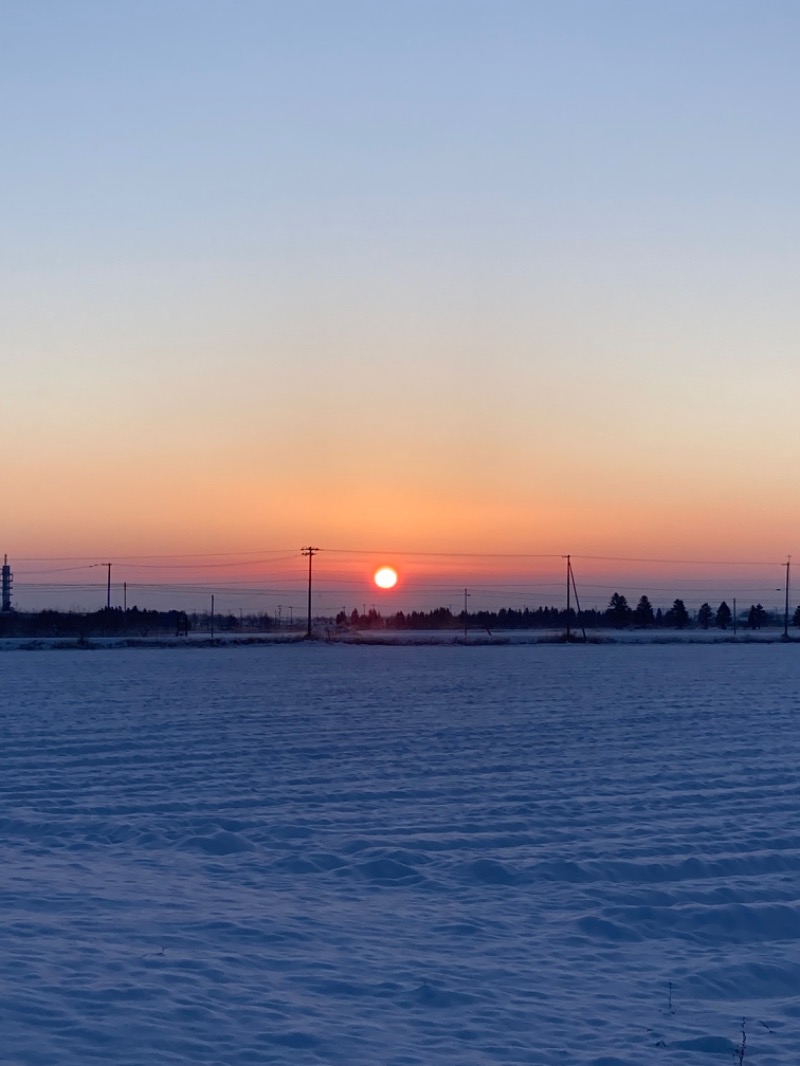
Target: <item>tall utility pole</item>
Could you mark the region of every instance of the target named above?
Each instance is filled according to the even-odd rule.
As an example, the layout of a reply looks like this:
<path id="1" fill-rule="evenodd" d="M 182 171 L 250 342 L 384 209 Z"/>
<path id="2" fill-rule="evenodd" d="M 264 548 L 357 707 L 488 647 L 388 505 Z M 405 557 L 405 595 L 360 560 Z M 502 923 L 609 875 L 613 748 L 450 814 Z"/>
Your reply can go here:
<path id="1" fill-rule="evenodd" d="M 785 587 L 785 602 L 784 625 L 784 639 L 788 641 L 789 611 L 789 598 L 790 576 L 790 568 L 791 556 L 788 556 L 785 565 L 786 570 Z"/>
<path id="2" fill-rule="evenodd" d="M 214 638 L 214 624 L 215 602 L 215 597 L 213 593 L 211 597 L 210 630 L 210 634 L 212 641 Z"/>
<path id="3" fill-rule="evenodd" d="M 311 640 L 312 632 L 312 561 L 314 556 L 318 553 L 319 549 L 315 547 L 309 546 L 300 550 L 303 557 L 308 557 L 308 594 L 307 617 L 307 629 L 306 638 Z"/>
<path id="4" fill-rule="evenodd" d="M 106 607 L 110 610 L 110 603 L 111 581 L 111 568 L 112 564 L 110 562 L 105 564 L 100 564 L 107 567 L 108 571 L 107 582 L 107 603 Z"/>
<path id="5" fill-rule="evenodd" d="M 566 631 L 565 635 L 568 643 L 571 635 L 570 628 L 570 614 L 571 606 L 570 602 L 571 582 L 571 558 L 569 554 L 566 557 Z"/>
<path id="6" fill-rule="evenodd" d="M 468 614 L 467 603 L 469 595 L 470 595 L 466 587 L 464 590 L 464 637 L 465 641 L 467 640 L 468 618 Z"/>

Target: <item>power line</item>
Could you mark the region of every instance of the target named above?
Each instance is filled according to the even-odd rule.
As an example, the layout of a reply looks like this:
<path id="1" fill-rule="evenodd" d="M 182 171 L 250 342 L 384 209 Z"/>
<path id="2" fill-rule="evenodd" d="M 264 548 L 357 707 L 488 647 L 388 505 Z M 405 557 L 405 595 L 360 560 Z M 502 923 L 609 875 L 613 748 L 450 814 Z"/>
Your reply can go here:
<path id="1" fill-rule="evenodd" d="M 385 549 L 350 549 L 334 547 L 314 549 L 330 554 L 432 558 L 558 559 L 566 558 L 564 553 L 486 552 L 472 551 L 420 551 Z M 102 552 L 115 565 L 170 565 L 169 563 L 157 564 L 135 564 L 135 560 L 154 560 L 239 559 L 249 556 L 284 556 L 289 559 L 297 556 L 298 548 L 260 548 L 245 551 L 110 555 Z M 641 564 L 660 565 L 784 566 L 785 562 L 773 560 L 699 559 L 594 555 L 573 553 L 571 558 L 592 561 L 621 562 Z M 19 562 L 87 562 L 96 560 L 97 555 L 40 556 L 16 556 Z M 305 555 L 305 550 L 301 548 L 300 553 Z"/>
<path id="2" fill-rule="evenodd" d="M 559 554 L 549 553 L 538 553 L 478 552 L 458 552 L 446 551 L 431 552 L 359 549 L 322 548 L 317 550 L 332 554 L 367 555 L 405 557 L 425 557 L 482 558 L 559 559 L 563 557 Z"/>
<path id="3" fill-rule="evenodd" d="M 24 571 L 17 571 L 18 574 L 25 575 L 41 573 L 44 574 L 50 573 L 73 572 L 78 570 L 82 570 L 90 568 L 95 564 L 85 564 L 80 566 L 56 568 L 52 568 L 40 570 Z"/>
<path id="4" fill-rule="evenodd" d="M 247 551 L 225 552 L 168 553 L 118 556 L 103 554 L 115 564 L 125 563 L 131 560 L 142 559 L 180 559 L 228 557 L 252 555 L 266 555 L 283 554 L 288 556 L 297 554 L 297 548 L 282 548 L 280 549 L 256 549 Z M 80 555 L 33 557 L 15 556 L 21 562 L 49 562 L 94 560 L 100 552 L 90 556 Z"/>
<path id="5" fill-rule="evenodd" d="M 748 566 L 767 566 L 786 565 L 773 561 L 715 560 L 660 559 L 655 558 L 620 557 L 585 555 L 573 555 L 572 558 L 595 561 L 621 562 L 666 565 Z"/>

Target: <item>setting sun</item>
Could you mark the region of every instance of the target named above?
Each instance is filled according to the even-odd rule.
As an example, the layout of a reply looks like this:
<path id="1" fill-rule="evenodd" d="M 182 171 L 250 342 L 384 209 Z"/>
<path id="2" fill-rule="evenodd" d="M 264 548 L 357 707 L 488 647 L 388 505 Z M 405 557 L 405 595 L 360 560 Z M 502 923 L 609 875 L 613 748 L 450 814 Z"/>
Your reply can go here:
<path id="1" fill-rule="evenodd" d="M 397 572 L 392 567 L 384 566 L 377 570 L 374 575 L 374 581 L 377 586 L 382 589 L 391 589 L 397 584 L 398 578 Z"/>

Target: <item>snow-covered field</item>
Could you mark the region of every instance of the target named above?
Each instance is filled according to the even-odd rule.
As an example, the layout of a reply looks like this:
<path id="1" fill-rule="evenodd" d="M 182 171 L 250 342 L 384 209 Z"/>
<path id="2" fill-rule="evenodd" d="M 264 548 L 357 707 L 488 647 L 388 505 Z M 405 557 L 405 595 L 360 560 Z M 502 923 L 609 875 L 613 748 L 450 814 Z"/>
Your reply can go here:
<path id="1" fill-rule="evenodd" d="M 235 1066 L 264 1063 L 411 1066 L 519 1064 L 586 1066 L 737 1063 L 745 1021 L 744 1066 L 797 1066 L 800 1054 L 800 651 L 795 645 L 372 647 L 318 644 L 182 650 L 9 651 L 4 655 L 0 742 L 0 1063 L 4 1066 Z"/>

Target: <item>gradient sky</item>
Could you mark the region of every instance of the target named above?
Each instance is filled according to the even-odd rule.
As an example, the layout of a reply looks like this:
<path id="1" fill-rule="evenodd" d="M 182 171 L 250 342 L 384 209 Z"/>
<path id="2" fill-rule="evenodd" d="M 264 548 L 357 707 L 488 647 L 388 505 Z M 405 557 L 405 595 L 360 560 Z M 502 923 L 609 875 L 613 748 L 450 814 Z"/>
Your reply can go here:
<path id="1" fill-rule="evenodd" d="M 4 146 L 0 203 L 3 486 L 0 549 L 15 559 L 281 550 L 311 543 L 332 548 L 773 560 L 799 549 L 797 398 L 800 394 L 799 5 L 788 0 L 557 0 L 280 0 L 4 0 L 0 6 L 0 102 Z"/>

